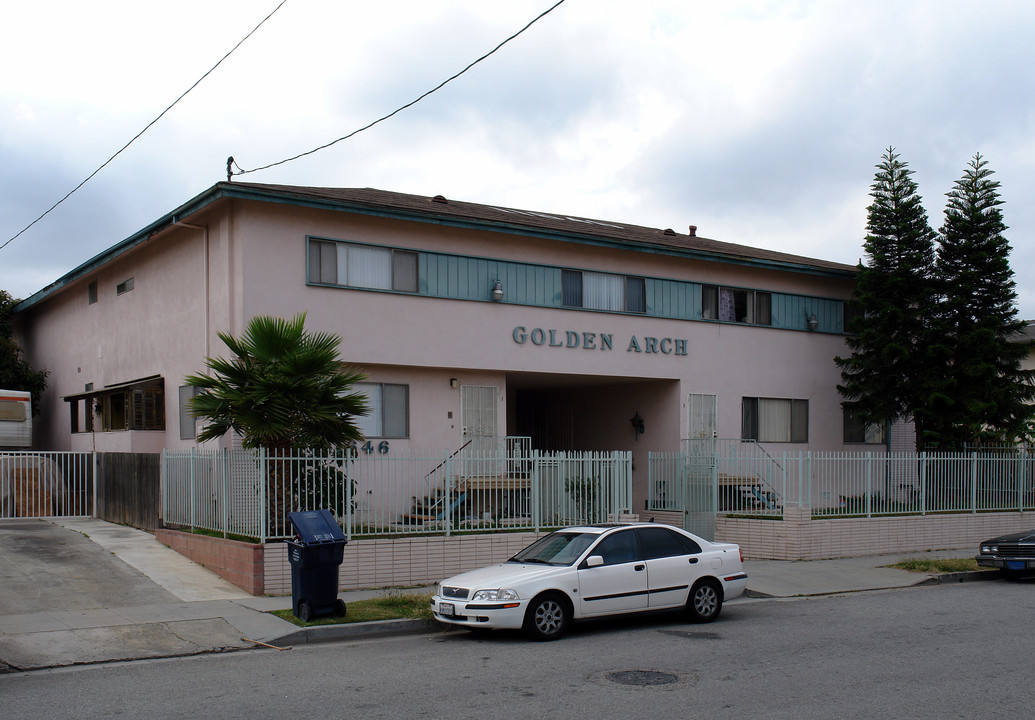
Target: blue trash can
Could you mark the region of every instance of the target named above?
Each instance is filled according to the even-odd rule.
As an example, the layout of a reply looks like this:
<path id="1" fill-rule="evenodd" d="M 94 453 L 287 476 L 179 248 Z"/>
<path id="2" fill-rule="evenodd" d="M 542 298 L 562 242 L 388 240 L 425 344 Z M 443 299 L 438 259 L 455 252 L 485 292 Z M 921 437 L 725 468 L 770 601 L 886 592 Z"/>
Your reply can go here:
<path id="1" fill-rule="evenodd" d="M 286 541 L 292 576 L 292 608 L 295 615 L 304 622 L 318 616 L 345 615 L 345 603 L 337 598 L 338 584 L 338 570 L 343 560 L 343 549 L 348 540 L 331 512 L 325 509 L 321 510 L 289 513 L 288 518 L 294 530 L 295 539 Z"/>

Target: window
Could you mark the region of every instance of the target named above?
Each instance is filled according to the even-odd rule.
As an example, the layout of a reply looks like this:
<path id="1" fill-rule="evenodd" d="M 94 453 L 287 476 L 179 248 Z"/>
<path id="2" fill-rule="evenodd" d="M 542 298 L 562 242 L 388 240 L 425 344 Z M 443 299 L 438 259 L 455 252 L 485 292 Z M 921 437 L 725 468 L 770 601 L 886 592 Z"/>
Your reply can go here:
<path id="1" fill-rule="evenodd" d="M 359 383 L 355 385 L 356 392 L 366 395 L 370 411 L 368 415 L 354 418 L 364 437 L 399 438 L 409 437 L 408 418 L 408 385 L 398 384 Z"/>
<path id="2" fill-rule="evenodd" d="M 764 442 L 783 442 L 804 443 L 808 442 L 808 400 L 746 397 L 742 400 L 742 439 Z"/>
<path id="3" fill-rule="evenodd" d="M 614 275 L 602 273 L 562 270 L 562 304 L 566 307 L 578 307 L 601 310 L 642 313 L 646 312 L 645 293 L 645 280 L 641 277 Z"/>
<path id="4" fill-rule="evenodd" d="M 603 565 L 612 565 L 633 562 L 639 559 L 634 530 L 625 530 L 617 532 L 606 537 L 591 551 L 589 555 L 600 555 L 603 559 Z"/>
<path id="5" fill-rule="evenodd" d="M 647 560 L 659 558 L 701 553 L 701 549 L 694 541 L 673 531 L 660 527 L 655 528 L 640 528 L 636 531 L 639 536 L 643 559 Z"/>
<path id="6" fill-rule="evenodd" d="M 99 426 L 93 428 L 102 431 L 147 430 L 164 430 L 164 395 L 159 388 L 137 388 L 98 394 L 94 399 L 95 412 L 99 417 Z"/>
<path id="7" fill-rule="evenodd" d="M 134 278 L 130 278 L 116 285 L 116 294 L 121 295 L 133 290 L 134 286 Z"/>
<path id="8" fill-rule="evenodd" d="M 418 289 L 418 252 L 411 251 L 310 239 L 309 244 L 309 282 L 322 284 L 417 293 Z"/>
<path id="9" fill-rule="evenodd" d="M 772 295 L 768 292 L 747 290 L 710 285 L 702 285 L 702 318 L 707 319 L 768 326 L 772 324 Z"/>
<path id="10" fill-rule="evenodd" d="M 93 281 L 88 284 L 88 304 L 95 304 L 98 300 L 97 282 Z"/>
<path id="11" fill-rule="evenodd" d="M 64 397 L 70 406 L 71 432 L 156 431 L 165 431 L 164 382 L 160 377 L 152 377 L 94 391 L 92 383 L 86 385 L 85 393 Z"/>
<path id="12" fill-rule="evenodd" d="M 870 424 L 864 423 L 851 403 L 843 403 L 843 412 L 844 443 L 884 444 L 886 439 L 885 428 L 884 424 Z"/>
<path id="13" fill-rule="evenodd" d="M 194 439 L 196 436 L 196 418 L 190 408 L 190 401 L 197 393 L 198 389 L 192 386 L 179 386 L 178 391 L 179 419 L 180 439 Z"/>

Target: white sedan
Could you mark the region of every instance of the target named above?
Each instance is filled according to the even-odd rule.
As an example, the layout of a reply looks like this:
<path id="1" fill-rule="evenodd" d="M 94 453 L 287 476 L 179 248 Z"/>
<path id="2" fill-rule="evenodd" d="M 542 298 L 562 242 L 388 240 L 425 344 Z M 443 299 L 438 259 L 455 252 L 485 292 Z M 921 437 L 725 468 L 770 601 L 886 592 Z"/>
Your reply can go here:
<path id="1" fill-rule="evenodd" d="M 544 536 L 504 563 L 456 575 L 441 582 L 430 604 L 437 621 L 473 629 L 489 628 L 522 629 L 535 640 L 554 640 L 563 634 L 572 620 L 644 611 L 684 608 L 692 620 L 708 623 L 719 616 L 724 601 L 742 595 L 747 584 L 739 545 L 710 542 L 675 527 L 651 523 L 567 527 Z"/>

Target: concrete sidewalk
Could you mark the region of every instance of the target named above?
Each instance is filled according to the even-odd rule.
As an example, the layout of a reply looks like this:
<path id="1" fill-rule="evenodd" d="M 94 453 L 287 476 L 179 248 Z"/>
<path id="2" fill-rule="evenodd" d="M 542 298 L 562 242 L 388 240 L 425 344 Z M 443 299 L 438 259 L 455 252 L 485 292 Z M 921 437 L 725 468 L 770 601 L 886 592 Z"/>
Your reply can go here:
<path id="1" fill-rule="evenodd" d="M 0 521 L 0 672 L 89 663 L 230 651 L 267 644 L 281 647 L 319 641 L 425 632 L 437 628 L 418 621 L 390 621 L 301 628 L 268 613 L 292 607 L 290 597 L 253 597 L 158 542 L 150 533 L 94 519 L 60 520 L 51 522 L 35 520 Z M 748 597 L 730 602 L 751 602 L 750 598 L 785 598 L 912 586 L 947 579 L 885 567 L 906 557 L 969 557 L 973 551 L 965 550 L 805 562 L 747 561 Z M 382 589 L 339 593 L 346 602 L 383 595 Z M 950 578 L 955 581 L 997 577 L 994 573 L 966 573 Z"/>

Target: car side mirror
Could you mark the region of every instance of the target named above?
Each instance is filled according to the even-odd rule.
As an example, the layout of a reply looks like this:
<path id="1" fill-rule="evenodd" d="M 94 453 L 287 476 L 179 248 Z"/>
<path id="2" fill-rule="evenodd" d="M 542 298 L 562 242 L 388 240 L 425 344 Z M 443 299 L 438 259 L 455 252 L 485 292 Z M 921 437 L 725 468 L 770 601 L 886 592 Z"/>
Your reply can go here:
<path id="1" fill-rule="evenodd" d="M 603 557 L 598 555 L 594 555 L 588 557 L 585 562 L 585 567 L 590 568 L 600 566 L 602 566 L 604 563 Z"/>

